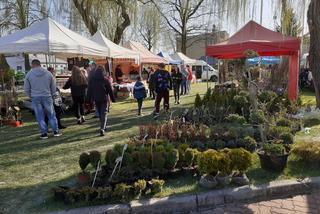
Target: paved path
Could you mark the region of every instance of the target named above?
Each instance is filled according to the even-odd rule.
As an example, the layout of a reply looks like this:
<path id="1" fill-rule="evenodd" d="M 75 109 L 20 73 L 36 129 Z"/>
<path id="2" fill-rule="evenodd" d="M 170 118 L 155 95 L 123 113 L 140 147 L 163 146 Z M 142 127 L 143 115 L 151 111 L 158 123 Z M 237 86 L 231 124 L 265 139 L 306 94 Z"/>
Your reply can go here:
<path id="1" fill-rule="evenodd" d="M 229 204 L 223 206 L 208 210 L 204 210 L 200 212 L 197 212 L 197 214 L 218 214 L 223 213 L 238 214 L 251 214 L 255 213 L 260 214 L 301 214 L 305 213 L 312 214 L 320 214 L 320 192 L 319 192 L 308 195 L 302 195 L 291 198 L 273 200 L 254 203 L 244 204 L 239 203 Z"/>

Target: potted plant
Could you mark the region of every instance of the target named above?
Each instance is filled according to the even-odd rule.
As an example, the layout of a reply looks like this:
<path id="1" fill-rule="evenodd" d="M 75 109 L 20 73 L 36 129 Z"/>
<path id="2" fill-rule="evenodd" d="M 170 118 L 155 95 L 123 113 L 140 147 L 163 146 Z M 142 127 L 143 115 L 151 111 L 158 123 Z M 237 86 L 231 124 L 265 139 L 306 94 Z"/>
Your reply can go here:
<path id="1" fill-rule="evenodd" d="M 263 147 L 256 153 L 258 153 L 261 165 L 262 168 L 268 170 L 277 171 L 281 171 L 285 168 L 287 163 L 287 159 L 289 155 L 289 153 L 286 148 L 283 144 L 271 143 L 267 143 L 263 145 Z"/>
<path id="2" fill-rule="evenodd" d="M 199 172 L 202 174 L 201 178 L 199 182 L 200 186 L 202 186 L 208 188 L 212 188 L 216 186 L 217 185 L 216 176 L 218 172 L 218 153 L 216 150 L 210 149 L 198 155 L 197 163 Z"/>
<path id="3" fill-rule="evenodd" d="M 152 180 L 148 182 L 148 183 L 150 187 L 151 193 L 154 194 L 161 192 L 162 192 L 163 186 L 165 182 L 164 180 L 156 179 L 152 179 Z"/>
<path id="4" fill-rule="evenodd" d="M 88 165 L 90 162 L 90 157 L 88 153 L 85 152 L 81 154 L 79 158 L 79 165 L 82 171 L 78 174 L 78 180 L 79 184 L 83 185 L 88 183 L 89 182 L 91 177 L 89 172 L 88 172 L 85 170 Z"/>
<path id="5" fill-rule="evenodd" d="M 242 148 L 237 148 L 239 149 L 233 149 L 228 152 L 230 153 L 228 153 L 231 160 L 231 167 L 234 171 L 233 175 L 232 176 L 232 182 L 240 186 L 249 184 L 249 180 L 245 173 L 252 164 L 252 154 L 246 150 Z"/>
<path id="6" fill-rule="evenodd" d="M 223 186 L 227 186 L 231 181 L 231 176 L 230 176 L 232 171 L 231 166 L 231 162 L 228 152 L 219 152 L 217 155 L 218 167 L 217 165 L 219 173 L 217 174 L 216 178 L 219 184 Z"/>

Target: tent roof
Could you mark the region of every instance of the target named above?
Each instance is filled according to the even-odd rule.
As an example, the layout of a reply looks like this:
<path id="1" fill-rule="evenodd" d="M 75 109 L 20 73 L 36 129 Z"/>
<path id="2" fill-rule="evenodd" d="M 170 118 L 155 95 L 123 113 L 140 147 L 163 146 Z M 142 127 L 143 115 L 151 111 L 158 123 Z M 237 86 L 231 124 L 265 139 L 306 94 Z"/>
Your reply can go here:
<path id="1" fill-rule="evenodd" d="M 298 38 L 286 36 L 268 29 L 260 25 L 253 21 L 250 21 L 241 29 L 231 37 L 227 41 L 207 47 L 206 54 L 209 56 L 221 58 L 238 58 L 243 57 L 244 52 L 249 49 L 256 51 L 260 56 L 271 56 L 288 55 L 292 55 L 300 49 L 300 41 Z"/>
<path id="2" fill-rule="evenodd" d="M 181 64 L 181 60 L 176 60 L 172 59 L 170 55 L 166 52 L 161 51 L 161 52 L 158 53 L 158 55 L 164 58 L 169 61 L 169 64 L 177 65 Z"/>
<path id="3" fill-rule="evenodd" d="M 91 40 L 101 45 L 102 46 L 107 48 L 108 50 L 107 56 L 113 58 L 125 58 L 134 59 L 138 61 L 139 61 L 140 57 L 140 56 L 139 52 L 125 48 L 121 46 L 114 43 L 103 35 L 101 31 L 97 31 L 91 38 Z"/>
<path id="4" fill-rule="evenodd" d="M 92 41 L 74 32 L 53 20 L 49 18 L 40 21 L 35 23 L 29 27 L 15 32 L 4 37 L 0 37 L 0 53 L 8 54 L 25 53 L 35 53 L 52 54 L 58 56 L 62 58 L 69 57 L 81 56 L 88 57 L 106 57 L 107 49 Z"/>
<path id="5" fill-rule="evenodd" d="M 124 44 L 123 46 L 129 49 L 136 51 L 140 53 L 140 59 L 141 63 L 168 63 L 168 61 L 163 58 L 159 56 L 154 54 L 147 49 L 140 43 L 133 41 L 129 41 L 125 43 Z"/>
<path id="6" fill-rule="evenodd" d="M 196 64 L 197 62 L 197 60 L 193 59 L 192 59 L 188 57 L 182 53 L 181 52 L 177 52 L 177 53 L 170 55 L 172 59 L 176 60 L 180 60 L 183 64 Z"/>

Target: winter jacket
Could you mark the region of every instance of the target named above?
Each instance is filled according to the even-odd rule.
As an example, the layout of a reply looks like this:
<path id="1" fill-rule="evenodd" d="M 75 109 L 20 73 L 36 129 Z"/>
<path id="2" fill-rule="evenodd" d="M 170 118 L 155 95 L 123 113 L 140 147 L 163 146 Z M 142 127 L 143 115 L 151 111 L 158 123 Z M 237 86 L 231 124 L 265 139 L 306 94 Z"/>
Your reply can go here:
<path id="1" fill-rule="evenodd" d="M 153 90 L 151 91 L 155 90 L 155 73 L 151 73 L 149 76 L 148 80 L 148 84 L 149 90 Z"/>
<path id="2" fill-rule="evenodd" d="M 25 92 L 30 98 L 35 97 L 42 97 L 40 96 L 47 97 L 51 97 L 55 94 L 56 90 L 56 85 L 52 75 L 50 72 L 40 67 L 35 67 L 37 68 L 33 68 L 30 72 L 28 72 L 25 78 L 24 84 L 24 88 Z"/>
<path id="3" fill-rule="evenodd" d="M 167 91 L 171 89 L 172 89 L 172 83 L 171 76 L 169 72 L 165 70 L 157 70 L 154 75 L 155 75 L 155 90 L 157 93 L 163 91 Z"/>
<path id="4" fill-rule="evenodd" d="M 109 80 L 104 77 L 103 73 L 97 70 L 95 73 L 94 71 L 94 73 L 89 81 L 88 92 L 87 97 L 88 95 L 88 99 L 97 102 L 105 102 L 107 103 L 108 101 L 106 97 L 108 96 L 111 98 L 112 102 L 115 102 L 115 100 L 111 84 L 110 84 Z"/>
<path id="5" fill-rule="evenodd" d="M 141 99 L 146 98 L 146 90 L 144 85 L 143 82 L 139 81 L 137 81 L 134 86 L 133 93 L 135 99 Z"/>
<path id="6" fill-rule="evenodd" d="M 72 81 L 71 77 L 70 77 L 63 87 L 63 89 L 67 89 L 71 88 L 71 92 L 72 96 L 85 96 L 86 94 L 86 90 L 88 86 L 88 84 L 78 85 L 73 84 Z"/>
<path id="7" fill-rule="evenodd" d="M 174 85 L 176 86 L 181 84 L 182 80 L 182 73 L 180 72 L 173 72 L 171 76 L 172 76 L 172 80 L 173 84 Z"/>

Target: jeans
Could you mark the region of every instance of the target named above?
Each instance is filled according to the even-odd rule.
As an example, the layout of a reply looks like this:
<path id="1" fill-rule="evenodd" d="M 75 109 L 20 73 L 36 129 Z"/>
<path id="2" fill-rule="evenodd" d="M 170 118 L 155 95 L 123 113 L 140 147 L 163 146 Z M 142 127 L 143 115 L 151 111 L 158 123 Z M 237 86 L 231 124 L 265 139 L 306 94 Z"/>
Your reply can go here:
<path id="1" fill-rule="evenodd" d="M 85 97 L 83 96 L 74 96 L 72 97 L 74 106 L 75 113 L 75 117 L 78 119 L 80 119 L 81 116 L 84 116 L 84 107 Z"/>
<path id="2" fill-rule="evenodd" d="M 179 92 L 180 88 L 180 85 L 182 84 L 174 84 L 173 87 L 175 100 L 177 103 L 180 99 L 180 90 Z"/>
<path id="3" fill-rule="evenodd" d="M 106 102 L 95 102 L 96 108 L 98 111 L 100 122 L 100 128 L 101 130 L 105 130 L 106 128 L 107 120 L 107 116 L 106 112 L 107 104 Z"/>
<path id="4" fill-rule="evenodd" d="M 32 106 L 34 110 L 36 118 L 40 128 L 40 133 L 43 134 L 47 134 L 47 126 L 44 119 L 46 113 L 47 117 L 48 115 L 49 122 L 53 131 L 56 132 L 58 132 L 58 125 L 56 117 L 54 108 L 53 101 L 52 97 L 33 97 L 32 100 Z"/>
<path id="5" fill-rule="evenodd" d="M 160 112 L 160 104 L 163 97 L 164 101 L 164 109 L 167 111 L 169 108 L 169 90 L 165 91 L 161 91 L 157 93 L 155 103 L 155 112 L 158 113 Z"/>
<path id="6" fill-rule="evenodd" d="M 138 108 L 138 114 L 141 114 L 143 102 L 143 98 L 139 98 L 138 100 L 137 98 Z"/>
<path id="7" fill-rule="evenodd" d="M 185 79 L 183 79 L 181 83 L 181 95 L 185 95 L 187 92 L 187 80 Z"/>

